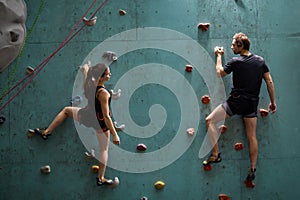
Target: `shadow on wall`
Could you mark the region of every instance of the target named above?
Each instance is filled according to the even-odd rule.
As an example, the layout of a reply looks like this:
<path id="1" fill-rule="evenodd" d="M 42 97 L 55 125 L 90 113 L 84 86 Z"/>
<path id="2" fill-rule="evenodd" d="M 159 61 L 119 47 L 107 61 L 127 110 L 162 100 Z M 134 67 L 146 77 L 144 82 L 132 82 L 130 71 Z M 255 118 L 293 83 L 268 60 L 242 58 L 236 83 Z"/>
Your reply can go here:
<path id="1" fill-rule="evenodd" d="M 8 67 L 11 62 L 13 62 L 18 55 L 20 51 L 26 35 L 26 28 L 25 24 L 27 13 L 27 8 L 24 0 L 13 0 L 15 1 L 7 0 L 0 0 L 0 59 L 0 72 L 4 71 Z"/>

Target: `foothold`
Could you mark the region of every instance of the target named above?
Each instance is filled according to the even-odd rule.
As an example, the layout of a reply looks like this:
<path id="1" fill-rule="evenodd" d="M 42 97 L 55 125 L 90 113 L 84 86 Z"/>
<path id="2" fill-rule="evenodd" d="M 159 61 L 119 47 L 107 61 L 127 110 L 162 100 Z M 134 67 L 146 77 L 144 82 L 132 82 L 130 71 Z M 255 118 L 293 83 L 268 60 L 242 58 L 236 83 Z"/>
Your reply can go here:
<path id="1" fill-rule="evenodd" d="M 244 182 L 247 188 L 254 188 L 255 186 L 254 182 L 253 181 L 245 180 Z"/>
<path id="2" fill-rule="evenodd" d="M 85 25 L 90 26 L 94 26 L 96 23 L 97 19 L 96 15 L 95 17 L 88 19 L 85 17 L 81 20 L 83 21 Z"/>
<path id="3" fill-rule="evenodd" d="M 198 28 L 202 30 L 203 31 L 207 31 L 209 29 L 210 23 L 199 23 L 198 26 Z"/>
<path id="4" fill-rule="evenodd" d="M 1 115 L 0 116 L 0 124 L 3 124 L 6 120 L 5 116 Z"/>
<path id="5" fill-rule="evenodd" d="M 137 150 L 140 151 L 144 151 L 148 148 L 147 147 L 146 145 L 141 143 L 142 144 L 138 144 L 137 146 Z"/>
<path id="6" fill-rule="evenodd" d="M 160 190 L 164 188 L 165 184 L 163 181 L 157 181 L 154 185 L 156 189 Z"/>
<path id="7" fill-rule="evenodd" d="M 203 95 L 205 96 L 202 96 L 201 100 L 203 104 L 209 104 L 210 100 L 210 97 L 207 95 Z"/>
<path id="8" fill-rule="evenodd" d="M 113 184 L 109 185 L 107 185 L 107 187 L 112 188 L 114 188 L 118 186 L 120 182 L 118 177 L 115 177 L 113 181 Z"/>
<path id="9" fill-rule="evenodd" d="M 121 124 L 119 127 L 117 124 L 117 122 L 114 122 L 114 126 L 117 132 L 122 131 L 125 129 L 125 124 Z"/>
<path id="10" fill-rule="evenodd" d="M 111 98 L 114 100 L 116 100 L 120 98 L 121 94 L 121 89 L 118 89 L 117 92 L 114 92 L 114 90 L 110 90 L 111 94 Z"/>
<path id="11" fill-rule="evenodd" d="M 203 168 L 205 171 L 209 171 L 212 170 L 212 165 L 208 164 L 205 165 L 204 163 Z"/>
<path id="12" fill-rule="evenodd" d="M 41 173 L 48 174 L 51 172 L 51 169 L 49 165 L 46 165 L 40 168 Z"/>
<path id="13" fill-rule="evenodd" d="M 194 128 L 188 128 L 186 131 L 188 135 L 194 135 L 194 131 L 195 133 Z"/>
<path id="14" fill-rule="evenodd" d="M 269 112 L 268 110 L 264 109 L 260 108 L 262 109 L 259 109 L 259 110 L 261 117 L 265 117 L 268 116 Z"/>
<path id="15" fill-rule="evenodd" d="M 31 138 L 35 133 L 36 132 L 32 129 L 28 129 L 27 134 L 28 138 Z"/>
<path id="16" fill-rule="evenodd" d="M 148 200 L 148 198 L 144 196 L 141 198 L 139 199 L 141 200 Z"/>
<path id="17" fill-rule="evenodd" d="M 92 148 L 89 154 L 89 152 L 85 152 L 85 155 L 87 159 L 91 159 L 95 157 L 95 150 L 93 149 Z"/>
<path id="18" fill-rule="evenodd" d="M 113 62 L 117 60 L 118 59 L 115 52 L 109 51 L 107 51 L 103 53 L 102 57 L 108 60 L 109 61 Z"/>
<path id="19" fill-rule="evenodd" d="M 92 168 L 91 168 L 93 173 L 97 173 L 99 170 L 99 166 L 97 165 L 93 165 Z"/>
<path id="20" fill-rule="evenodd" d="M 230 197 L 226 194 L 219 194 L 219 200 L 230 200 Z"/>
<path id="21" fill-rule="evenodd" d="M 82 97 L 78 95 L 74 97 L 73 97 L 70 102 L 71 106 L 76 107 L 79 105 L 80 105 L 80 104 L 82 101 Z"/>
<path id="22" fill-rule="evenodd" d="M 235 146 L 235 150 L 237 150 L 238 151 L 243 149 L 243 144 L 241 143 L 236 143 Z"/>
<path id="23" fill-rule="evenodd" d="M 193 68 L 193 66 L 188 64 L 185 66 L 185 71 L 190 72 L 192 72 Z"/>
<path id="24" fill-rule="evenodd" d="M 119 15 L 123 16 L 126 15 L 126 11 L 122 9 L 119 10 Z"/>
<path id="25" fill-rule="evenodd" d="M 221 125 L 220 127 L 219 125 L 219 130 L 221 134 L 224 134 L 225 133 L 227 129 L 226 125 Z"/>
<path id="26" fill-rule="evenodd" d="M 34 69 L 30 66 L 27 66 L 26 70 L 26 74 L 29 75 L 34 73 Z"/>

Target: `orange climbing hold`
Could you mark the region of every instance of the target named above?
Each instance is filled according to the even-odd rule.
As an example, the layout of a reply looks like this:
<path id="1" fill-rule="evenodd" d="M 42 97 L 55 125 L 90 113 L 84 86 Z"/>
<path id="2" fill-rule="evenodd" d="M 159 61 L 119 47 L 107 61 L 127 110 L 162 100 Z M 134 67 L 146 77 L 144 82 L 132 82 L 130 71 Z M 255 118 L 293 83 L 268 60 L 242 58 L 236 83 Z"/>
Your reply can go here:
<path id="1" fill-rule="evenodd" d="M 210 23 L 199 23 L 198 26 L 198 28 L 202 30 L 203 31 L 207 31 L 209 29 Z"/>
<path id="2" fill-rule="evenodd" d="M 210 97 L 207 95 L 203 95 L 205 96 L 202 96 L 201 100 L 203 104 L 208 104 L 210 101 Z"/>
<path id="3" fill-rule="evenodd" d="M 157 181 L 154 185 L 156 189 L 160 190 L 164 188 L 165 184 L 163 181 Z"/>
<path id="4" fill-rule="evenodd" d="M 93 173 L 97 173 L 99 170 L 99 166 L 97 165 L 93 165 L 91 169 Z"/>

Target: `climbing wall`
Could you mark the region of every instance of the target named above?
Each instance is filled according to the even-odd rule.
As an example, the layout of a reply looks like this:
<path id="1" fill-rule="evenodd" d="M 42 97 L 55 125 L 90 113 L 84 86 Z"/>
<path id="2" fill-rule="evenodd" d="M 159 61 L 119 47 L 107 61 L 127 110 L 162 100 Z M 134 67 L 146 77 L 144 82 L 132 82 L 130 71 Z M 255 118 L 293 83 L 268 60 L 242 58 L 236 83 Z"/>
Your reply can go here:
<path id="1" fill-rule="evenodd" d="M 105 199 L 109 200 L 146 198 L 156 200 L 167 199 L 201 199 L 214 200 L 219 198 L 219 194 L 226 194 L 235 200 L 283 199 L 297 199 L 300 195 L 298 187 L 300 161 L 298 144 L 300 140 L 298 117 L 299 110 L 299 84 L 298 50 L 300 31 L 298 23 L 300 2 L 296 0 L 283 1 L 259 0 L 229 0 L 225 1 L 185 0 L 131 0 L 101 1 L 83 0 L 41 1 L 26 0 L 27 10 L 26 26 L 29 33 L 22 54 L 0 74 L 1 104 L 0 114 L 5 121 L 0 124 L 0 199 Z M 218 80 L 215 74 L 215 57 L 213 51 L 214 46 L 224 46 L 224 63 L 234 56 L 230 48 L 233 34 L 240 31 L 246 33 L 251 41 L 251 51 L 265 58 L 275 82 L 278 110 L 276 114 L 258 118 L 257 136 L 259 143 L 259 152 L 255 188 L 246 188 L 243 182 L 246 176 L 249 165 L 248 147 L 242 120 L 238 115 L 226 121 L 227 131 L 221 135 L 219 140 L 223 161 L 208 171 L 204 170 L 202 164 L 210 149 L 205 147 L 206 135 L 205 118 L 216 105 L 226 99 L 231 87 L 231 76 Z M 115 91 L 121 89 L 121 98 L 112 101 L 113 118 L 120 124 L 125 124 L 126 128 L 120 133 L 121 143 L 118 147 L 111 143 L 109 150 L 109 159 L 106 177 L 118 177 L 120 181 L 118 188 L 96 187 L 96 174 L 92 172 L 92 166 L 98 164 L 99 148 L 94 131 L 68 119 L 45 141 L 40 136 L 27 137 L 27 128 L 47 127 L 56 114 L 76 95 L 82 95 L 80 66 L 88 61 L 92 63 L 105 62 L 110 65 L 112 76 L 106 87 Z M 259 108 L 267 108 L 269 103 L 266 85 L 262 85 Z M 94 13 L 98 20 L 94 26 L 83 26 L 81 19 L 85 13 L 88 20 Z M 116 54 L 118 60 L 113 62 L 102 57 L 107 50 Z M 200 99 L 204 94 L 211 97 L 209 104 L 203 104 Z M 51 173 L 41 173 L 40 168 L 47 165 L 51 166 Z M 32 75 L 26 75 L 26 66 L 38 69 Z M 85 152 L 90 152 L 95 149 L 96 158 L 87 159 Z M 210 23 L 207 31 L 198 27 L 198 23 Z M 158 180 L 165 184 L 162 189 L 156 189 L 154 185 Z M 234 149 L 236 143 L 242 143 L 244 148 L 238 151 Z M 147 147 L 145 151 L 136 150 L 139 143 Z M 194 128 L 194 134 L 186 134 L 188 128 Z M 186 71 L 186 65 L 193 65 L 192 71 Z M 79 107 L 85 106 L 83 101 Z M 23 81 L 24 77 L 30 82 Z"/>

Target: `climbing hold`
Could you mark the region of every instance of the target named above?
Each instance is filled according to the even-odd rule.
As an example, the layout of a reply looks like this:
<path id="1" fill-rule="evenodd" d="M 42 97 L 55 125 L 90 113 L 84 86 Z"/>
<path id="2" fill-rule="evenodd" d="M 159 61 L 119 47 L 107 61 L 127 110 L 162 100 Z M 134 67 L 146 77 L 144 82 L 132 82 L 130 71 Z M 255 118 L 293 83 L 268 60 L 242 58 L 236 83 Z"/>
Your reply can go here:
<path id="1" fill-rule="evenodd" d="M 93 173 L 97 173 L 99 170 L 99 166 L 97 165 L 93 165 L 92 167 L 92 171 Z"/>
<path id="2" fill-rule="evenodd" d="M 28 138 L 31 138 L 35 133 L 36 132 L 32 129 L 28 129 L 27 134 Z"/>
<path id="3" fill-rule="evenodd" d="M 164 188 L 165 184 L 163 181 L 157 181 L 154 185 L 156 189 L 158 189 L 159 190 Z"/>
<path id="4" fill-rule="evenodd" d="M 121 94 L 121 89 L 118 89 L 117 92 L 114 92 L 114 90 L 110 90 L 111 92 L 111 98 L 114 100 L 116 100 L 120 98 Z"/>
<path id="5" fill-rule="evenodd" d="M 210 101 L 210 97 L 207 95 L 203 95 L 205 96 L 202 96 L 201 100 L 203 104 L 208 104 Z"/>
<path id="6" fill-rule="evenodd" d="M 241 143 L 236 143 L 235 146 L 235 150 L 238 150 L 236 151 L 241 150 L 243 149 L 243 144 Z"/>
<path id="7" fill-rule="evenodd" d="M 46 165 L 40 168 L 41 173 L 48 174 L 51 172 L 51 169 L 49 165 Z"/>
<path id="8" fill-rule="evenodd" d="M 88 19 L 85 17 L 81 20 L 83 21 L 85 25 L 90 26 L 94 26 L 96 23 L 97 19 L 96 15 L 95 17 Z"/>
<path id="9" fill-rule="evenodd" d="M 0 124 L 3 124 L 4 123 L 6 119 L 5 116 L 1 115 L 0 116 Z"/>
<path id="10" fill-rule="evenodd" d="M 247 188 L 254 188 L 255 186 L 254 182 L 249 180 L 245 180 L 244 182 Z"/>
<path id="11" fill-rule="evenodd" d="M 205 171 L 209 171 L 212 170 L 212 165 L 208 164 L 203 164 L 203 168 Z"/>
<path id="12" fill-rule="evenodd" d="M 219 130 L 221 134 L 224 134 L 225 133 L 227 129 L 226 125 L 221 125 L 220 127 L 219 125 Z"/>
<path id="13" fill-rule="evenodd" d="M 115 52 L 109 51 L 107 51 L 103 53 L 102 57 L 106 59 L 107 59 L 107 60 L 112 62 L 117 60 L 118 59 Z"/>
<path id="14" fill-rule="evenodd" d="M 259 110 L 261 117 L 265 117 L 268 116 L 269 111 L 265 109 L 261 109 L 263 108 L 259 109 Z"/>
<path id="15" fill-rule="evenodd" d="M 188 135 L 194 135 L 194 128 L 188 128 L 186 131 Z"/>
<path id="16" fill-rule="evenodd" d="M 117 132 L 122 131 L 125 129 L 125 124 L 120 124 L 122 125 L 118 126 L 116 120 L 114 123 L 114 126 Z"/>
<path id="17" fill-rule="evenodd" d="M 82 102 L 82 97 L 78 95 L 74 97 L 73 97 L 70 102 L 71 106 L 76 107 Z"/>
<path id="18" fill-rule="evenodd" d="M 137 145 L 137 150 L 140 151 L 145 151 L 147 148 L 148 147 L 144 144 L 141 143 Z"/>
<path id="19" fill-rule="evenodd" d="M 219 194 L 219 200 L 230 200 L 230 197 L 226 194 Z"/>
<path id="20" fill-rule="evenodd" d="M 34 71 L 34 69 L 32 68 L 33 67 L 27 66 L 26 70 L 26 74 L 29 75 L 33 73 Z"/>
<path id="21" fill-rule="evenodd" d="M 106 186 L 110 188 L 114 188 L 118 186 L 120 182 L 118 177 L 115 177 L 112 184 Z"/>
<path id="22" fill-rule="evenodd" d="M 89 154 L 89 152 L 85 152 L 85 155 L 87 159 L 91 159 L 95 157 L 95 150 L 93 149 L 92 148 Z"/>
<path id="23" fill-rule="evenodd" d="M 185 71 L 190 72 L 192 72 L 193 68 L 193 66 L 188 64 L 185 66 Z"/>
<path id="24" fill-rule="evenodd" d="M 224 50 L 223 47 L 216 46 L 214 49 L 214 52 L 217 56 L 219 54 L 223 55 L 224 54 Z"/>
<path id="25" fill-rule="evenodd" d="M 123 16 L 126 15 L 126 11 L 122 9 L 119 9 L 119 15 Z"/>
<path id="26" fill-rule="evenodd" d="M 207 31 L 209 29 L 210 23 L 199 23 L 198 26 L 198 28 L 202 30 L 203 31 Z"/>
<path id="27" fill-rule="evenodd" d="M 148 200 L 148 198 L 144 196 L 141 198 L 139 199 L 141 200 Z"/>

